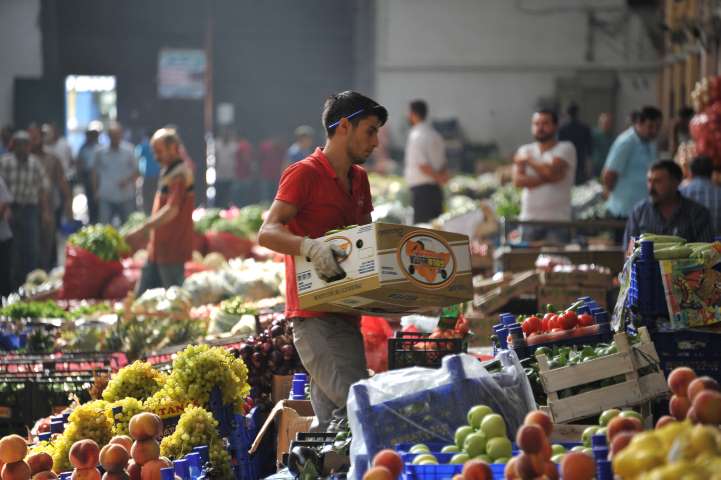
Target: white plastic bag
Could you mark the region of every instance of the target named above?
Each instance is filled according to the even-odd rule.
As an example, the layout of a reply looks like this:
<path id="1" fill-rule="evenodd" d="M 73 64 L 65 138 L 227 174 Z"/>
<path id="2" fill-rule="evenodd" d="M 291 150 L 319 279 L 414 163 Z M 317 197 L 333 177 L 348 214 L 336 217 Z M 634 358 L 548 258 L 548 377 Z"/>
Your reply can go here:
<path id="1" fill-rule="evenodd" d="M 352 385 L 347 404 L 348 415 L 352 432 L 350 478 L 360 480 L 373 457 L 381 449 L 395 447 L 398 443 L 438 442 L 454 443 L 454 433 L 457 428 L 467 424 L 467 411 L 477 404 L 486 404 L 504 418 L 510 438 L 514 438 L 527 413 L 536 408 L 530 385 L 514 351 L 501 351 L 497 357 L 501 365 L 501 371 L 491 373 L 486 370 L 476 358 L 466 354 L 446 356 L 440 369 L 432 369 L 416 367 L 385 372 Z"/>

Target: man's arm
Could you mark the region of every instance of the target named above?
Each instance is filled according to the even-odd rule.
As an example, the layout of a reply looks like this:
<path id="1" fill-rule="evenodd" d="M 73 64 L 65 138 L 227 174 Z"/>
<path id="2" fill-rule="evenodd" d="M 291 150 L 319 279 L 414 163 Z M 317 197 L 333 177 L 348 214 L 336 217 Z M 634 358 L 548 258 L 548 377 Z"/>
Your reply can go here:
<path id="1" fill-rule="evenodd" d="M 298 210 L 295 205 L 279 200 L 275 200 L 271 206 L 267 216 L 262 225 L 258 234 L 258 243 L 262 246 L 283 254 L 291 255 L 295 256 L 300 254 L 300 247 L 303 237 L 294 234 L 289 231 L 286 226 L 297 214 Z"/>
<path id="2" fill-rule="evenodd" d="M 605 190 L 608 193 L 612 192 L 615 188 L 618 178 L 618 174 L 616 171 L 604 169 L 602 173 L 602 179 Z"/>
<path id="3" fill-rule="evenodd" d="M 607 194 L 614 190 L 620 173 L 624 172 L 629 161 L 631 153 L 631 144 L 627 141 L 620 141 L 617 139 L 612 146 L 607 157 L 602 174 L 602 178 L 605 190 Z"/>
<path id="4" fill-rule="evenodd" d="M 551 164 L 537 161 L 531 158 L 526 159 L 529 166 L 535 170 L 538 176 L 542 181 L 542 183 L 554 183 L 562 180 L 566 175 L 568 168 L 568 163 L 560 157 L 554 157 Z"/>
<path id="5" fill-rule="evenodd" d="M 542 185 L 545 183 L 540 177 L 527 175 L 522 167 L 517 163 L 513 165 L 512 176 L 512 180 L 515 187 L 522 188 L 527 188 L 531 189 Z"/>
<path id="6" fill-rule="evenodd" d="M 55 156 L 56 166 L 55 168 L 56 172 L 56 180 L 64 200 L 64 214 L 68 219 L 72 219 L 73 214 L 72 211 L 72 195 L 70 186 L 67 180 L 63 166 L 59 159 Z"/>

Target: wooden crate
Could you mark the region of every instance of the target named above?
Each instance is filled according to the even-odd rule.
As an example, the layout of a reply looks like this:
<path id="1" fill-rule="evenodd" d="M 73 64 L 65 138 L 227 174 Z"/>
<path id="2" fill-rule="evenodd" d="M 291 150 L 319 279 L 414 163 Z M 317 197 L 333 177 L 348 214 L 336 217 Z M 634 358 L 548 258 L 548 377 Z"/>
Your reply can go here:
<path id="1" fill-rule="evenodd" d="M 619 353 L 612 354 L 580 364 L 550 370 L 547 356 L 538 356 L 540 378 L 548 397 L 548 411 L 557 424 L 600 414 L 603 410 L 638 405 L 668 392 L 665 377 L 658 368 L 652 373 L 640 376 L 639 370 L 650 365 L 658 366 L 659 358 L 646 328 L 642 327 L 639 331 L 641 341 L 632 347 L 626 333 L 617 333 L 614 338 Z M 614 377 L 625 375 L 625 381 L 591 391 L 559 399 L 559 391 Z"/>

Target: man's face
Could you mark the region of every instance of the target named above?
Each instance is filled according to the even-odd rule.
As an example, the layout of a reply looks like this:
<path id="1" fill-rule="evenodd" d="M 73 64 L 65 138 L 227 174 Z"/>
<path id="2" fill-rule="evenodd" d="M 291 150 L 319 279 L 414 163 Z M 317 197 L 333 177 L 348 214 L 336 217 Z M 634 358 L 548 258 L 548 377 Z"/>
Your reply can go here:
<path id="1" fill-rule="evenodd" d="M 122 138 L 122 130 L 123 129 L 115 127 L 117 128 L 111 128 L 108 132 L 108 134 L 110 138 L 111 144 L 114 146 L 118 146 Z"/>
<path id="2" fill-rule="evenodd" d="M 612 123 L 610 114 L 604 113 L 599 116 L 599 127 L 601 131 L 606 132 L 610 132 L 612 127 Z"/>
<path id="3" fill-rule="evenodd" d="M 542 143 L 546 142 L 556 137 L 557 126 L 551 115 L 544 113 L 535 113 L 532 118 L 532 135 L 535 140 Z"/>
<path id="4" fill-rule="evenodd" d="M 679 186 L 677 181 L 664 169 L 651 169 L 647 175 L 647 186 L 649 195 L 654 203 L 658 203 L 670 200 L 676 195 Z"/>
<path id="5" fill-rule="evenodd" d="M 372 115 L 361 119 L 355 127 L 351 126 L 348 134 L 347 143 L 347 152 L 349 157 L 354 164 L 364 164 L 378 144 L 378 133 L 380 126 L 380 121 L 377 116 Z"/>
<path id="6" fill-rule="evenodd" d="M 40 128 L 35 127 L 31 127 L 27 129 L 30 140 L 30 145 L 31 149 L 35 150 L 43 146 L 43 136 Z"/>
<path id="7" fill-rule="evenodd" d="M 158 140 L 153 142 L 152 146 L 154 154 L 157 160 L 161 165 L 166 166 L 175 160 L 179 156 L 178 151 L 178 147 L 176 144 L 172 144 L 168 145 L 163 140 Z"/>
<path id="8" fill-rule="evenodd" d="M 313 138 L 307 135 L 303 135 L 299 137 L 298 142 L 300 147 L 305 150 L 310 149 L 312 146 Z"/>
<path id="9" fill-rule="evenodd" d="M 648 142 L 653 140 L 657 137 L 660 130 L 661 124 L 661 120 L 644 120 L 636 123 L 636 130 L 638 134 L 644 141 Z"/>
<path id="10" fill-rule="evenodd" d="M 21 160 L 23 160 L 29 156 L 30 150 L 30 142 L 26 140 L 13 140 L 13 151 L 17 157 Z"/>

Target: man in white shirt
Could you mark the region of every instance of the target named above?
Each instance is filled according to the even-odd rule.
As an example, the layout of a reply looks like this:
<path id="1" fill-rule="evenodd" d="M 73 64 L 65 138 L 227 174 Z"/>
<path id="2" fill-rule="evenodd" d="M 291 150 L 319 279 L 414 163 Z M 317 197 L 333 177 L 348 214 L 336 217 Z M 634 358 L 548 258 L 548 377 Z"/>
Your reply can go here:
<path id="1" fill-rule="evenodd" d="M 63 167 L 66 178 L 71 179 L 75 176 L 75 167 L 71 148 L 66 138 L 61 135 L 56 125 L 51 123 L 42 125 L 42 131 L 45 150 L 54 155 L 59 159 Z"/>
<path id="2" fill-rule="evenodd" d="M 448 181 L 447 163 L 443 138 L 433 128 L 426 120 L 428 111 L 427 103 L 422 100 L 414 100 L 410 105 L 408 116 L 408 120 L 411 126 L 405 152 L 405 168 L 404 177 L 410 189 L 411 193 L 415 224 L 427 222 L 439 216 L 443 211 L 443 193 L 440 187 Z"/>
<path id="3" fill-rule="evenodd" d="M 558 120 L 556 113 L 549 110 L 538 110 L 532 117 L 532 132 L 535 142 L 520 147 L 514 157 L 513 181 L 515 186 L 523 189 L 522 193 L 520 221 L 571 221 L 571 188 L 574 182 L 576 166 L 576 151 L 572 143 L 557 140 Z M 545 241 L 563 243 L 568 242 L 568 231 L 563 229 L 532 226 L 522 227 L 522 236 L 524 241 Z"/>
<path id="4" fill-rule="evenodd" d="M 236 161 L 238 153 L 238 140 L 236 134 L 231 127 L 225 126 L 222 131 L 222 134 L 216 138 L 215 142 L 216 194 L 214 206 L 221 208 L 228 208 L 233 202 L 233 187 L 236 180 Z"/>

